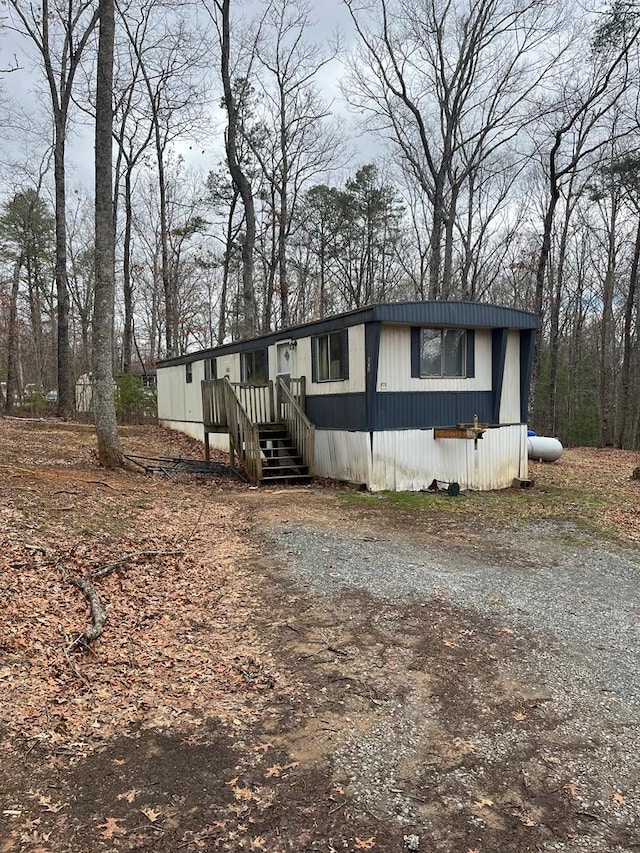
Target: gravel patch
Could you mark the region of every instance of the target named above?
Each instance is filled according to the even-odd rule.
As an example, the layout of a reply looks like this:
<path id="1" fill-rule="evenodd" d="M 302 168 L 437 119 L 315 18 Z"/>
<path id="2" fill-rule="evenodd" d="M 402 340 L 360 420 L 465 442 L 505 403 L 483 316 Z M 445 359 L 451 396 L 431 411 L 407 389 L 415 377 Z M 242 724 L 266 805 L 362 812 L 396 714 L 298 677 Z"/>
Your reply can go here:
<path id="1" fill-rule="evenodd" d="M 520 731 L 510 718 L 493 728 L 481 722 L 475 730 L 473 766 L 441 768 L 435 786 L 450 813 L 463 813 L 469 800 L 480 797 L 487 778 L 499 776 L 501 764 L 522 753 L 524 789 L 541 781 L 570 796 L 577 831 L 550 840 L 534 849 L 575 853 L 640 850 L 640 668 L 637 661 L 640 644 L 640 558 L 633 552 L 616 553 L 601 544 L 581 543 L 576 530 L 567 525 L 541 524 L 486 535 L 486 550 L 457 541 L 436 543 L 391 539 L 289 523 L 270 528 L 269 534 L 289 576 L 332 607 L 351 594 L 367 595 L 384 619 L 385 606 L 424 606 L 435 598 L 457 607 L 461 617 L 485 619 L 517 637 L 530 637 L 521 655 L 505 664 L 504 676 L 548 692 L 545 714 L 555 721 L 544 731 Z M 429 809 L 419 807 L 395 787 L 404 767 L 432 736 L 436 712 L 410 692 L 401 704 L 388 703 L 365 733 L 352 731 L 336 743 L 332 761 L 350 779 L 350 794 L 373 814 L 384 796 L 388 815 L 406 832 L 438 841 L 437 822 L 431 823 Z M 486 810 L 478 809 L 468 818 L 469 831 L 488 829 Z M 518 816 L 525 824 L 533 813 L 524 811 Z M 458 849 L 443 842 L 440 850 Z"/>
<path id="2" fill-rule="evenodd" d="M 428 600 L 434 593 L 540 635 L 547 642 L 559 642 L 570 661 L 574 678 L 586 689 L 608 694 L 631 705 L 640 706 L 640 557 L 624 556 L 596 548 L 577 550 L 553 541 L 560 531 L 548 525 L 533 527 L 517 535 L 524 537 L 522 552 L 502 553 L 492 560 L 490 548 L 484 558 L 457 545 L 451 548 L 328 532 L 308 527 L 288 525 L 272 532 L 280 550 L 285 552 L 292 572 L 320 594 L 331 597 L 344 590 L 362 590 L 382 601 L 417 602 Z M 558 680 L 565 685 L 567 677 L 565 662 L 557 660 L 560 671 Z"/>

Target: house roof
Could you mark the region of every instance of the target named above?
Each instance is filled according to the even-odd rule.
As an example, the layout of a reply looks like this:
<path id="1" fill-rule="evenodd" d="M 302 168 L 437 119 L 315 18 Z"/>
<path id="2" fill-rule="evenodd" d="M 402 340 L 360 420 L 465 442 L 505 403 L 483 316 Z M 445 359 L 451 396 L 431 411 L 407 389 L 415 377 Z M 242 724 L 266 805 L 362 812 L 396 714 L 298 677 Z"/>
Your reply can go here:
<path id="1" fill-rule="evenodd" d="M 464 301 L 418 301 L 377 304 L 353 310 L 322 319 L 264 334 L 250 339 L 240 340 L 197 352 L 158 361 L 157 367 L 167 367 L 268 346 L 281 340 L 296 339 L 339 330 L 350 326 L 376 322 L 404 325 L 419 325 L 435 327 L 484 329 L 489 328 L 537 329 L 539 325 L 538 316 L 532 312 L 484 303 Z"/>

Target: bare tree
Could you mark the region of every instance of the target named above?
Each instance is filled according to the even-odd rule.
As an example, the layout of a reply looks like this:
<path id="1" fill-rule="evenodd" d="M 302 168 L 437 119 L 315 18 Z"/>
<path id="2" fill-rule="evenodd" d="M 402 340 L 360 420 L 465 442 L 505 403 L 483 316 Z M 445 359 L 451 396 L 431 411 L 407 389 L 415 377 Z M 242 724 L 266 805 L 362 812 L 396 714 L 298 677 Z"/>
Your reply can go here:
<path id="1" fill-rule="evenodd" d="M 345 90 L 350 102 L 368 116 L 370 125 L 392 143 L 430 203 L 429 298 L 452 295 L 452 262 L 456 215 L 461 189 L 474 174 L 520 133 L 523 127 L 534 119 L 529 99 L 558 55 L 550 56 L 545 44 L 558 27 L 559 6 L 553 2 L 529 0 L 480 0 L 472 5 L 461 2 L 378 0 L 374 5 L 380 15 L 376 32 L 356 0 L 345 0 L 362 44 L 352 61 L 350 79 Z"/>
<path id="2" fill-rule="evenodd" d="M 194 33 L 184 16 L 179 15 L 179 6 L 170 15 L 166 8 L 153 0 L 134 10 L 130 4 L 121 8 L 121 19 L 136 58 L 135 72 L 139 76 L 147 96 L 146 114 L 153 143 L 157 170 L 160 207 L 161 269 L 166 312 L 165 335 L 167 355 L 176 355 L 179 322 L 178 297 L 170 274 L 169 263 L 170 248 L 167 221 L 167 187 L 166 164 L 171 152 L 171 144 L 176 138 L 188 136 L 201 118 L 203 103 L 202 80 L 197 79 L 205 50 L 203 37 Z"/>
<path id="3" fill-rule="evenodd" d="M 251 47 L 244 68 L 241 73 L 237 64 L 232 63 L 231 44 L 231 0 L 213 0 L 212 7 L 207 6 L 205 1 L 205 5 L 211 16 L 217 31 L 221 51 L 220 67 L 223 90 L 223 101 L 227 116 L 227 126 L 225 136 L 225 148 L 227 163 L 232 180 L 239 193 L 244 208 L 245 230 L 242 246 L 243 273 L 242 288 L 242 312 L 239 329 L 240 337 L 252 337 L 257 329 L 257 312 L 254 288 L 254 253 L 256 233 L 256 220 L 254 196 L 250 178 L 239 155 L 240 147 L 242 100 L 237 93 L 243 89 L 234 86 L 234 78 L 239 77 L 248 83 L 255 58 L 255 45 L 260 33 L 250 39 Z"/>
<path id="4" fill-rule="evenodd" d="M 117 427 L 114 396 L 113 365 L 113 332 L 115 289 L 115 234 L 113 216 L 113 172 L 112 149 L 113 117 L 112 95 L 114 58 L 115 18 L 114 0 L 99 0 L 99 41 L 96 77 L 95 166 L 95 295 L 93 319 L 92 355 L 93 373 L 93 395 L 99 462 L 107 468 L 122 467 L 123 457 Z"/>
<path id="5" fill-rule="evenodd" d="M 303 0 L 271 0 L 267 6 L 261 39 L 257 46 L 256 54 L 260 71 L 257 84 L 262 95 L 258 120 L 249 137 L 253 152 L 260 165 L 273 200 L 270 215 L 273 225 L 275 266 L 270 276 L 269 294 L 275 290 L 279 299 L 277 324 L 281 327 L 289 325 L 288 243 L 303 191 L 310 182 L 334 168 L 339 157 L 344 166 L 344 146 L 337 128 L 329 126 L 326 121 L 330 115 L 330 104 L 321 98 L 317 86 L 318 75 L 338 55 L 339 43 L 321 47 L 306 40 L 313 24 L 309 4 Z M 266 312 L 265 327 L 269 324 L 270 312 Z"/>
<path id="6" fill-rule="evenodd" d="M 74 82 L 84 51 L 97 23 L 98 7 L 90 0 L 72 0 L 68 2 L 43 0 L 35 5 L 21 0 L 8 0 L 17 20 L 16 28 L 30 39 L 37 49 L 48 86 L 53 123 L 56 236 L 56 282 L 58 309 L 58 411 L 61 416 L 70 417 L 74 410 L 74 391 L 69 340 L 69 296 L 67 278 L 66 233 L 66 140 Z"/>

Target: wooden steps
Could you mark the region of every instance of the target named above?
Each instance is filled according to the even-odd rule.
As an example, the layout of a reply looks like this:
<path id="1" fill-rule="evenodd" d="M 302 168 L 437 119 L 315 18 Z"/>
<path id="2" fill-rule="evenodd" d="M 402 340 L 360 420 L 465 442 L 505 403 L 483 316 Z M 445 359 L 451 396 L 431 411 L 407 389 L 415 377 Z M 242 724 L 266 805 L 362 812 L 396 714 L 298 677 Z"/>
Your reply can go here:
<path id="1" fill-rule="evenodd" d="M 260 485 L 297 484 L 306 484 L 311 482 L 313 478 L 310 474 L 291 438 L 284 423 L 269 423 L 259 425 L 259 439 L 262 462 L 262 476 L 260 480 Z"/>

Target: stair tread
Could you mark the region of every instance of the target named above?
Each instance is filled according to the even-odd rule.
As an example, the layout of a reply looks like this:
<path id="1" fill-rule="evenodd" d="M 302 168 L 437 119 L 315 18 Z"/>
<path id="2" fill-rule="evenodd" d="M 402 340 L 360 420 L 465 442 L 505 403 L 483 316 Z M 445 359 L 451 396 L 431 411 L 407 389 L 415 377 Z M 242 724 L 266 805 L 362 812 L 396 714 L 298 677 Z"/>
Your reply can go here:
<path id="1" fill-rule="evenodd" d="M 268 477 L 263 476 L 260 481 L 262 483 L 280 482 L 287 481 L 311 482 L 314 478 L 308 474 L 288 474 L 289 475 L 266 476 Z"/>

